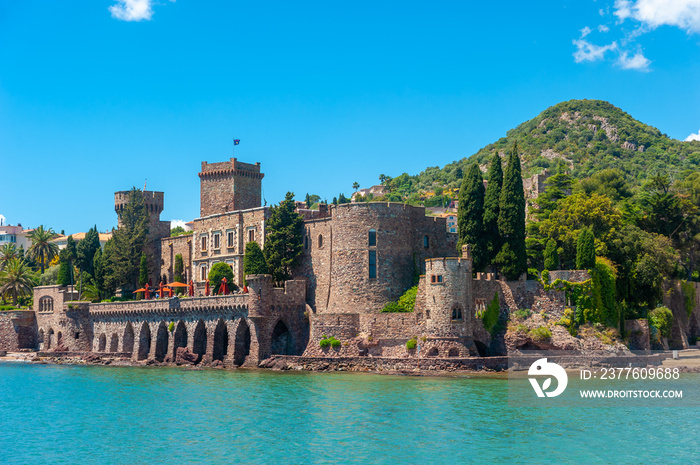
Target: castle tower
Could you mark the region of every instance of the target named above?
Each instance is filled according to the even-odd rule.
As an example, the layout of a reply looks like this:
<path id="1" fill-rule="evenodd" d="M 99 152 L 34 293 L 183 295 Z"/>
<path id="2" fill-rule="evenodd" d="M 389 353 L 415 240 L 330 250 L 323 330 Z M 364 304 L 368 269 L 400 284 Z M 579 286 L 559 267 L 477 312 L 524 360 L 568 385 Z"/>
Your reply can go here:
<path id="1" fill-rule="evenodd" d="M 212 163 L 202 162 L 200 176 L 200 216 L 205 217 L 210 215 L 259 207 L 261 206 L 261 181 L 264 175 L 260 170 L 260 163 L 252 164 L 239 162 L 235 157 L 226 162 Z"/>
<path id="2" fill-rule="evenodd" d="M 149 222 L 148 226 L 149 230 L 145 250 L 148 259 L 149 277 L 153 284 L 160 282 L 161 240 L 159 239 L 170 236 L 170 222 L 160 220 L 160 215 L 164 208 L 164 192 L 142 191 L 145 205 L 149 215 Z M 122 218 L 122 213 L 129 201 L 131 191 L 119 191 L 115 193 L 115 211 L 118 216 L 118 226 L 120 229 L 123 225 Z"/>

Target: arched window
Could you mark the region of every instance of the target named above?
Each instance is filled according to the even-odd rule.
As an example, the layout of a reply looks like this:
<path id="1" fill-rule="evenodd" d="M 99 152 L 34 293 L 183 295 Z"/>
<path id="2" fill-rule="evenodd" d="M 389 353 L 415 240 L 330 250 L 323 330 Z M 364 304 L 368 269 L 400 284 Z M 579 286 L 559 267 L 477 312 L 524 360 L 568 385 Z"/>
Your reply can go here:
<path id="1" fill-rule="evenodd" d="M 368 246 L 376 246 L 376 238 L 377 240 L 376 230 L 374 229 L 370 229 L 368 235 Z"/>
<path id="2" fill-rule="evenodd" d="M 321 248 L 323 247 L 323 237 L 324 236 L 320 235 L 318 237 L 318 247 Z"/>
<path id="3" fill-rule="evenodd" d="M 45 296 L 40 299 L 39 304 L 39 311 L 42 312 L 53 312 L 53 300 L 51 297 Z"/>
<path id="4" fill-rule="evenodd" d="M 424 236 L 423 244 L 424 248 L 429 248 L 429 236 L 427 235 Z"/>
<path id="5" fill-rule="evenodd" d="M 452 309 L 452 320 L 462 320 L 462 312 L 461 308 L 457 305 Z"/>

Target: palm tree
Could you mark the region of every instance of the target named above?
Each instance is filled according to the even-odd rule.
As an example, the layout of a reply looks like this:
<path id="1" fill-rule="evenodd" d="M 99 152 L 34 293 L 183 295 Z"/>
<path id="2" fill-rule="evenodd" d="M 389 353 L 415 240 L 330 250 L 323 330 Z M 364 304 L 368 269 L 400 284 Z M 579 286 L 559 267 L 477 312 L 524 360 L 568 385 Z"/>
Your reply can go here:
<path id="1" fill-rule="evenodd" d="M 360 184 L 358 182 L 354 182 L 352 186 L 352 188 L 356 191 L 360 188 Z"/>
<path id="2" fill-rule="evenodd" d="M 32 273 L 25 261 L 17 258 L 10 259 L 4 268 L 0 273 L 0 296 L 12 295 L 13 305 L 17 307 L 18 297 L 31 293 L 33 288 Z"/>
<path id="3" fill-rule="evenodd" d="M 29 234 L 29 239 L 33 242 L 28 251 L 29 257 L 30 257 L 38 262 L 40 266 L 41 272 L 43 275 L 46 264 L 51 262 L 58 253 L 58 246 L 54 243 L 50 241 L 58 236 L 51 228 L 46 229 L 41 225 Z"/>
<path id="4" fill-rule="evenodd" d="M 19 249 L 17 249 L 14 243 L 5 243 L 0 249 L 0 270 L 4 269 L 8 262 L 12 259 L 19 258 Z"/>

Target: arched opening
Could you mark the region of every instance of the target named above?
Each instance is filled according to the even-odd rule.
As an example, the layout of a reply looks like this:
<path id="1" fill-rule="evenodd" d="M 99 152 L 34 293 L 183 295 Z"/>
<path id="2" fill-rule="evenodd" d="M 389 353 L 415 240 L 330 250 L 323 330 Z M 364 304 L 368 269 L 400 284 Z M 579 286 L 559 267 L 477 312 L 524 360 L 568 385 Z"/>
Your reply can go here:
<path id="1" fill-rule="evenodd" d="M 452 309 L 452 320 L 459 321 L 461 321 L 463 318 L 462 310 L 460 305 L 459 304 L 455 304 Z"/>
<path id="2" fill-rule="evenodd" d="M 125 329 L 123 337 L 123 345 L 122 352 L 126 353 L 130 355 L 133 353 L 134 339 L 134 333 L 132 325 L 130 322 L 128 322 Z"/>
<path id="3" fill-rule="evenodd" d="M 428 235 L 425 235 L 423 240 L 423 244 L 424 248 L 429 248 L 430 243 Z"/>
<path id="4" fill-rule="evenodd" d="M 147 359 L 150 351 L 151 339 L 151 333 L 150 328 L 147 322 L 144 322 L 142 325 L 139 336 L 139 341 L 138 360 L 142 360 Z"/>
<path id="5" fill-rule="evenodd" d="M 110 353 L 114 353 L 118 352 L 118 344 L 119 342 L 117 333 L 113 333 L 111 337 L 110 346 Z"/>
<path id="6" fill-rule="evenodd" d="M 251 337 L 250 329 L 245 319 L 241 319 L 235 334 L 234 359 L 234 364 L 239 366 L 243 364 L 246 358 L 250 353 Z"/>
<path id="7" fill-rule="evenodd" d="M 439 351 L 437 347 L 434 347 L 430 349 L 427 354 L 428 357 L 436 357 L 439 355 Z"/>
<path id="8" fill-rule="evenodd" d="M 324 236 L 320 235 L 318 237 L 318 248 L 322 248 L 323 246 L 323 237 Z"/>
<path id="9" fill-rule="evenodd" d="M 292 340 L 291 334 L 286 324 L 281 319 L 275 326 L 272 333 L 271 346 L 271 354 L 274 355 L 278 354 L 283 355 L 292 355 L 293 351 Z"/>
<path id="10" fill-rule="evenodd" d="M 460 349 L 452 347 L 454 348 L 450 348 L 448 352 L 448 357 L 458 357 L 459 355 L 459 350 Z"/>
<path id="11" fill-rule="evenodd" d="M 200 319 L 195 327 L 193 343 L 193 352 L 198 355 L 198 361 L 202 361 L 201 360 L 206 351 L 207 341 L 206 326 L 205 328 L 204 322 Z"/>
<path id="12" fill-rule="evenodd" d="M 43 350 L 45 342 L 44 339 L 45 334 L 43 329 L 40 329 L 38 337 L 38 346 L 39 350 Z"/>
<path id="13" fill-rule="evenodd" d="M 55 338 L 53 329 L 51 327 L 48 332 L 47 339 L 45 345 L 45 349 L 50 349 L 54 344 L 54 338 Z"/>
<path id="14" fill-rule="evenodd" d="M 214 332 L 214 339 L 212 359 L 217 360 L 223 361 L 225 356 L 227 355 L 228 345 L 228 330 L 222 318 L 218 322 Z"/>
<path id="15" fill-rule="evenodd" d="M 103 333 L 102 333 L 99 338 L 98 347 L 98 351 L 101 352 L 105 352 L 106 348 L 106 335 Z"/>
<path id="16" fill-rule="evenodd" d="M 475 345 L 479 356 L 484 357 L 489 355 L 489 351 L 488 346 L 481 342 L 482 341 L 475 340 Z"/>
<path id="17" fill-rule="evenodd" d="M 158 328 L 156 337 L 155 360 L 162 362 L 165 358 L 167 354 L 168 344 L 169 335 L 167 326 L 165 322 L 161 322 Z"/>
<path id="18" fill-rule="evenodd" d="M 177 349 L 180 347 L 187 347 L 187 331 L 185 325 L 183 321 L 179 321 L 176 327 L 174 334 L 173 359 L 175 361 L 177 354 Z"/>
<path id="19" fill-rule="evenodd" d="M 46 297 L 42 297 L 39 301 L 39 311 L 42 312 L 53 312 L 53 300 L 51 297 L 45 296 Z"/>
<path id="20" fill-rule="evenodd" d="M 377 238 L 375 229 L 370 229 L 368 235 L 368 246 L 376 246 L 376 238 Z"/>

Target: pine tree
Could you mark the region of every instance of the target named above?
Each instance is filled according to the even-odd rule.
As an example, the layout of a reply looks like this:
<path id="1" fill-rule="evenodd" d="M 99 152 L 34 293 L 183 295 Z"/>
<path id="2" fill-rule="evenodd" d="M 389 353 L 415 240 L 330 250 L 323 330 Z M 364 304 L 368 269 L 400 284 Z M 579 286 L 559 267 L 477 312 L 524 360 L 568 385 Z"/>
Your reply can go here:
<path id="1" fill-rule="evenodd" d="M 259 274 L 267 274 L 269 271 L 267 262 L 266 262 L 264 254 L 258 243 L 254 241 L 251 241 L 246 244 L 244 259 L 244 276 Z"/>
<path id="2" fill-rule="evenodd" d="M 278 205 L 270 208 L 270 215 L 266 225 L 267 232 L 263 252 L 274 281 L 278 283 L 290 278 L 292 271 L 303 251 L 302 237 L 303 219 L 295 210 L 294 193 L 288 192 L 284 200 Z"/>
<path id="3" fill-rule="evenodd" d="M 559 258 L 557 248 L 557 244 L 555 240 L 550 238 L 547 242 L 546 247 L 544 253 L 544 270 L 559 270 Z"/>
<path id="4" fill-rule="evenodd" d="M 309 209 L 311 206 L 310 196 L 309 193 L 307 193 L 305 199 L 306 208 Z"/>
<path id="5" fill-rule="evenodd" d="M 587 228 L 583 228 L 579 233 L 577 240 L 576 268 L 580 270 L 586 270 L 594 268 L 595 264 L 595 241 L 594 236 L 591 230 Z"/>
<path id="6" fill-rule="evenodd" d="M 525 242 L 525 201 L 520 161 L 516 142 L 513 147 L 504 176 L 504 181 L 500 198 L 498 223 L 499 233 L 503 244 L 495 261 L 507 279 L 512 280 L 516 279 L 527 270 L 527 258 Z"/>
<path id="7" fill-rule="evenodd" d="M 86 234 L 83 240 L 80 241 L 77 245 L 77 264 L 81 271 L 85 271 L 94 276 L 93 260 L 96 250 L 100 247 L 99 234 L 95 225 Z"/>
<path id="8" fill-rule="evenodd" d="M 500 209 L 500 197 L 503 184 L 503 173 L 500 154 L 495 153 L 491 161 L 488 172 L 488 182 L 485 193 L 484 204 L 484 233 L 486 240 L 486 251 L 485 264 L 488 265 L 493 263 L 502 245 L 498 227 L 498 220 Z"/>
<path id="9" fill-rule="evenodd" d="M 102 249 L 98 248 L 95 252 L 93 259 L 93 263 L 94 281 L 95 285 L 100 293 L 104 293 L 105 289 L 104 282 L 104 263 Z"/>
<path id="10" fill-rule="evenodd" d="M 139 270 L 139 285 L 143 287 L 148 281 L 148 267 L 147 258 L 145 254 L 146 253 L 142 253 L 140 261 Z"/>
<path id="11" fill-rule="evenodd" d="M 486 250 L 485 238 L 483 232 L 484 194 L 483 180 L 480 169 L 477 164 L 472 164 L 467 174 L 463 179 L 459 194 L 458 224 L 459 230 L 459 242 L 458 246 L 460 251 L 462 245 L 467 244 L 471 246 L 474 270 L 481 271 L 484 265 L 484 254 Z"/>

